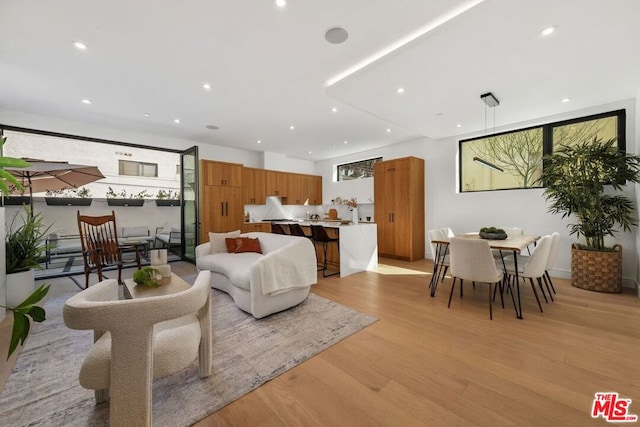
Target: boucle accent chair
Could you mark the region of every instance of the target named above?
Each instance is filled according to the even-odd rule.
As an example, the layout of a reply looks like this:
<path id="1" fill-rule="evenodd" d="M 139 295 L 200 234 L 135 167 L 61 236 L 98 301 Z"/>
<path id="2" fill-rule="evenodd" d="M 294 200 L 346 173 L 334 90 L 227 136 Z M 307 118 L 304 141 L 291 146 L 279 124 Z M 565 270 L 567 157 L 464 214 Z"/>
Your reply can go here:
<path id="1" fill-rule="evenodd" d="M 118 300 L 118 282 L 112 279 L 103 281 L 83 291 L 66 301 L 63 312 L 65 324 L 72 329 L 93 329 L 95 343 L 87 355 L 80 370 L 79 381 L 82 387 L 96 390 L 96 402 L 100 403 L 110 399 L 110 426 L 151 426 L 152 379 L 171 374 L 189 366 L 199 355 L 199 374 L 201 378 L 210 376 L 211 370 L 210 271 L 203 271 L 197 277 L 193 286 L 187 290 L 170 295 L 126 300 Z"/>

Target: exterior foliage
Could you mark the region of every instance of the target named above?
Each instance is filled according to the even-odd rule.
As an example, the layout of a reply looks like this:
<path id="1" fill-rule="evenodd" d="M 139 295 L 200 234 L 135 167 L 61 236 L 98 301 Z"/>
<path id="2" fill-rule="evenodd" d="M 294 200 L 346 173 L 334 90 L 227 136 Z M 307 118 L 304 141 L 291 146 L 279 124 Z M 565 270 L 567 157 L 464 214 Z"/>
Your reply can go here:
<path id="1" fill-rule="evenodd" d="M 621 227 L 624 231 L 630 231 L 631 227 L 637 225 L 634 213 L 634 205 L 628 197 L 612 193 L 622 190 L 622 186 L 627 182 L 640 182 L 640 157 L 627 154 L 617 149 L 614 138 L 606 141 L 596 138 L 569 145 L 562 145 L 551 155 L 545 157 L 545 166 L 540 180 L 547 186 L 544 195 L 551 203 L 548 211 L 555 214 L 562 214 L 562 218 L 574 215 L 578 222 L 569 225 L 570 233 L 585 237 L 587 249 L 605 250 L 604 239 L 607 235 L 613 236 Z"/>

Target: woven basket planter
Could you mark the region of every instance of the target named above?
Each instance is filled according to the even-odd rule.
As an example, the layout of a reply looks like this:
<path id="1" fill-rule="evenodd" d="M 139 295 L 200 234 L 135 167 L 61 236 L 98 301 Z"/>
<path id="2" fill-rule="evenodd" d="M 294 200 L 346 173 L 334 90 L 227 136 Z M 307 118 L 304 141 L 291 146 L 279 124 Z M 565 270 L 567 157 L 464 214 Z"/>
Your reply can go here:
<path id="1" fill-rule="evenodd" d="M 575 287 L 598 292 L 617 293 L 621 292 L 622 288 L 622 245 L 614 245 L 614 251 L 610 252 L 604 252 L 580 249 L 578 245 L 574 243 L 572 246 L 571 285 Z"/>

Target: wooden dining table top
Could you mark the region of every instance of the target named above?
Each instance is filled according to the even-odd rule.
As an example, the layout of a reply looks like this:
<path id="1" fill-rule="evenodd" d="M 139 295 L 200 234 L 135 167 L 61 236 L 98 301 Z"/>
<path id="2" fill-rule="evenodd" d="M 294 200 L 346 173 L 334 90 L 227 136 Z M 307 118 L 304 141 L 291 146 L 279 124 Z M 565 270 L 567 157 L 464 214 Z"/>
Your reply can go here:
<path id="1" fill-rule="evenodd" d="M 492 249 L 510 251 L 521 251 L 540 239 L 540 235 L 521 235 L 519 236 L 510 236 L 506 239 L 500 240 L 483 239 L 487 241 Z M 454 237 L 461 237 L 471 239 L 481 239 L 481 237 L 476 233 L 469 233 L 471 234 L 458 235 Z M 430 243 L 439 244 L 450 244 L 450 238 L 444 238 L 442 239 L 433 239 Z"/>

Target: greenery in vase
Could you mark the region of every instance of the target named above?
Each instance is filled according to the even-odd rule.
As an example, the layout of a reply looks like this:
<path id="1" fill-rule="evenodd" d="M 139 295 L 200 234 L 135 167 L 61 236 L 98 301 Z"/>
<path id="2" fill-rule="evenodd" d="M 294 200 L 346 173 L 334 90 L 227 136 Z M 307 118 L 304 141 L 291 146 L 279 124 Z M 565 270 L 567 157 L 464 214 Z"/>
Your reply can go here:
<path id="1" fill-rule="evenodd" d="M 179 198 L 178 191 L 167 190 L 159 189 L 156 195 L 156 199 L 160 200 L 171 199 L 177 199 Z"/>
<path id="2" fill-rule="evenodd" d="M 2 306 L 6 309 L 13 312 L 14 319 L 7 361 L 19 344 L 23 344 L 30 331 L 30 322 L 29 317 L 35 322 L 41 322 L 45 320 L 46 314 L 44 309 L 36 305 L 45 297 L 49 290 L 49 285 L 42 285 L 26 299 L 16 307 Z M 21 266 L 34 263 L 36 259 L 32 251 L 21 249 L 19 236 L 25 237 L 29 243 L 37 242 L 39 247 L 42 240 L 36 240 L 27 231 L 42 233 L 41 216 L 31 216 L 27 208 L 27 220 L 31 225 L 21 227 L 22 231 L 7 234 L 6 249 L 6 273 L 21 271 Z M 31 165 L 22 159 L 2 156 L 2 149 L 6 141 L 6 137 L 0 137 L 0 192 L 4 195 L 10 195 L 9 184 L 18 190 L 25 190 L 17 179 L 3 168 L 7 167 L 18 168 Z M 28 256 L 26 260 L 20 260 L 21 254 Z M 17 246 L 9 246 L 9 240 L 11 234 L 11 244 Z M 40 227 L 35 227 L 34 220 L 38 223 Z M 42 236 L 49 230 L 47 227 Z M 41 250 L 37 252 L 38 257 Z"/>
<path id="3" fill-rule="evenodd" d="M 607 235 L 612 236 L 621 228 L 626 231 L 637 225 L 634 215 L 634 204 L 628 197 L 612 192 L 620 191 L 627 181 L 637 183 L 640 179 L 640 157 L 623 152 L 617 148 L 615 139 L 605 140 L 596 138 L 569 145 L 562 145 L 551 155 L 545 157 L 545 164 L 541 178 L 545 186 L 544 197 L 551 202 L 548 212 L 562 214 L 562 218 L 574 215 L 578 222 L 569 225 L 570 233 L 585 237 L 586 243 L 585 248 L 599 251 L 606 250 L 604 240 Z"/>
<path id="4" fill-rule="evenodd" d="M 482 227 L 480 230 L 481 233 L 498 234 L 505 234 L 505 232 L 503 229 L 494 227 Z"/>
<path id="5" fill-rule="evenodd" d="M 17 224 L 18 220 L 18 214 L 15 215 L 7 232 L 5 241 L 6 247 L 6 270 L 7 274 L 15 273 L 24 271 L 34 268 L 40 268 L 40 262 L 41 255 L 46 249 L 44 242 L 51 225 L 45 227 L 42 221 L 42 214 L 38 212 L 34 214 L 27 204 L 24 208 L 25 214 L 21 219 L 21 223 Z"/>
<path id="6" fill-rule="evenodd" d="M 133 273 L 133 279 L 135 283 L 148 287 L 158 287 L 159 285 L 157 280 L 159 276 L 159 271 L 151 266 L 146 266 Z"/>

